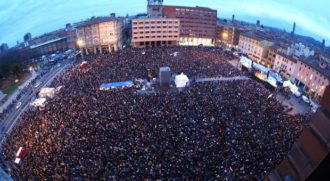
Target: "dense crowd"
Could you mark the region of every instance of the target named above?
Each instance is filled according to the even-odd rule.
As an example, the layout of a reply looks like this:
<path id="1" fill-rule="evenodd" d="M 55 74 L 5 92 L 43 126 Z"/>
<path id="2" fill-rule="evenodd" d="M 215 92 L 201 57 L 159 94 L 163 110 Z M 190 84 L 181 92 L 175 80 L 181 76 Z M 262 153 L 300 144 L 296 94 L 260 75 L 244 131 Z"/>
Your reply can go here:
<path id="1" fill-rule="evenodd" d="M 147 77 L 151 73 L 153 77 L 158 75 L 159 67 L 169 66 L 174 74 L 183 72 L 190 77 L 228 77 L 242 75 L 237 69 L 228 64 L 226 60 L 232 58 L 218 49 L 198 47 L 177 47 L 173 48 L 156 48 L 144 50 L 136 49 L 126 49 L 113 54 L 86 57 L 89 65 L 83 70 L 77 67 L 71 68 L 68 73 L 55 80 L 54 86 L 65 85 L 62 90 L 46 107 L 43 111 L 27 111 L 11 135 L 3 151 L 3 156 L 8 162 L 13 163 L 16 152 L 21 145 L 27 151 L 22 166 L 13 164 L 13 176 L 17 179 L 28 180 L 140 180 L 144 179 L 183 180 L 260 180 L 281 161 L 310 119 L 305 115 L 289 116 L 280 104 L 263 85 L 253 80 L 211 83 L 195 83 L 181 92 L 157 89 L 150 95 L 137 95 L 134 88 L 118 90 L 99 91 L 100 83 L 130 80 Z"/>

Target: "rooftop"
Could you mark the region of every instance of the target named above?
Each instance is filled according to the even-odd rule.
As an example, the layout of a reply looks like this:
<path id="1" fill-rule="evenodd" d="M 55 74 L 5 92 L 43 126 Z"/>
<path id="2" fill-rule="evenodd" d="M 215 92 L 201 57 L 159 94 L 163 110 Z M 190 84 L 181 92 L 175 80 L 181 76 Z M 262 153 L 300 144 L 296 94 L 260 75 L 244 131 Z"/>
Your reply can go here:
<path id="1" fill-rule="evenodd" d="M 266 33 L 257 31 L 253 31 L 255 32 L 250 32 L 242 33 L 242 37 L 243 36 L 254 39 L 260 41 L 266 40 L 269 41 L 274 41 L 275 39 L 275 38 Z"/>
<path id="2" fill-rule="evenodd" d="M 294 62 L 295 64 L 297 62 L 298 58 L 299 57 L 295 57 L 290 55 L 286 55 L 286 54 L 279 51 L 278 50 L 277 54 L 289 60 L 290 61 Z"/>
<path id="3" fill-rule="evenodd" d="M 91 25 L 100 23 L 105 22 L 112 21 L 116 21 L 120 19 L 123 19 L 121 18 L 107 16 L 105 17 L 93 17 L 84 21 L 77 23 L 76 26 L 77 28 L 89 26 Z"/>
<path id="4" fill-rule="evenodd" d="M 148 16 L 140 16 L 132 18 L 132 20 L 157 20 L 172 19 L 173 20 L 174 19 L 178 20 L 180 19 L 174 18 L 170 18 L 159 16 L 150 16 L 152 17 Z"/>
<path id="5" fill-rule="evenodd" d="M 63 38 L 58 38 L 44 42 L 39 44 L 30 46 L 31 49 L 41 47 L 41 46 L 49 44 L 55 42 L 65 39 L 65 37 L 61 37 Z"/>
<path id="6" fill-rule="evenodd" d="M 217 10 L 216 9 L 212 9 L 207 7 L 195 6 L 197 7 L 182 6 L 177 6 L 167 5 L 162 6 L 165 7 L 171 7 L 175 8 L 190 9 L 197 9 L 211 11 L 217 12 Z"/>
<path id="7" fill-rule="evenodd" d="M 329 79 L 330 79 L 330 67 L 329 63 L 328 63 L 324 61 L 319 60 L 314 56 L 315 57 L 310 57 L 302 59 L 300 59 L 303 63 L 309 66 L 321 74 Z M 324 68 L 320 67 L 322 61 L 323 65 L 327 65 Z"/>

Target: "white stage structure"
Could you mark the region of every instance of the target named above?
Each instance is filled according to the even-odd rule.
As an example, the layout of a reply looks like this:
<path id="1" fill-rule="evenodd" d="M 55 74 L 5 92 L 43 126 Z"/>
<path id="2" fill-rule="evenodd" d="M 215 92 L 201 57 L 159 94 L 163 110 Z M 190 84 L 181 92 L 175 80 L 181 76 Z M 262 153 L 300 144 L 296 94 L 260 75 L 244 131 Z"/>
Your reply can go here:
<path id="1" fill-rule="evenodd" d="M 39 98 L 37 99 L 33 102 L 31 104 L 32 106 L 37 107 L 43 107 L 41 108 L 45 107 L 46 103 L 46 98 Z"/>
<path id="2" fill-rule="evenodd" d="M 55 89 L 53 88 L 42 88 L 39 93 L 39 97 L 45 98 L 49 97 L 47 98 L 53 98 L 55 94 Z"/>
<path id="3" fill-rule="evenodd" d="M 189 82 L 189 78 L 183 73 L 179 74 L 181 75 L 176 75 L 175 78 L 175 84 L 177 88 L 181 88 L 186 87 L 188 82 Z"/>

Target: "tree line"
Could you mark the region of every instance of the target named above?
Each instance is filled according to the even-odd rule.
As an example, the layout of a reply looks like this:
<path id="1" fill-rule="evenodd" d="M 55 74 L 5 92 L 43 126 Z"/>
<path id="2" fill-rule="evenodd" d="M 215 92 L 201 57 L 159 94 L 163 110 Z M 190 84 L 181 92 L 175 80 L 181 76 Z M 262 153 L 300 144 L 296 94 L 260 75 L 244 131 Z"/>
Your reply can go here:
<path id="1" fill-rule="evenodd" d="M 0 54 L 0 77 L 1 79 L 10 77 L 11 76 L 19 76 L 25 70 L 26 66 L 30 63 L 32 58 L 35 57 L 35 53 L 30 49 L 9 49 L 9 50 Z"/>

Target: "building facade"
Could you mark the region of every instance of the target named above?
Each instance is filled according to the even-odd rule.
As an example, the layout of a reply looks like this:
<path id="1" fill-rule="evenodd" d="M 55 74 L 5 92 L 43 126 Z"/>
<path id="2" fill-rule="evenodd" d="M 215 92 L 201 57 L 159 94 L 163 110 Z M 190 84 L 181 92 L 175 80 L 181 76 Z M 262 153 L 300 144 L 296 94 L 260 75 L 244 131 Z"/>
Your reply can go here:
<path id="1" fill-rule="evenodd" d="M 263 64 L 267 65 L 269 67 L 273 68 L 274 66 L 276 56 L 278 48 L 277 46 L 271 46 L 269 49 L 267 58 L 263 60 Z"/>
<path id="2" fill-rule="evenodd" d="M 258 63 L 262 63 L 262 60 L 266 58 L 267 58 L 270 47 L 274 44 L 269 38 L 265 37 L 252 33 L 245 33 L 240 35 L 238 46 L 238 49 L 249 56 L 249 58 Z"/>
<path id="3" fill-rule="evenodd" d="M 123 42 L 123 37 L 124 19 L 120 18 L 110 17 L 93 17 L 86 21 L 82 22 L 77 25 L 76 30 L 77 41 L 81 42 L 79 46 L 85 54 L 95 53 L 93 54 L 108 52 L 113 52 L 118 50 L 122 48 Z"/>
<path id="4" fill-rule="evenodd" d="M 329 84 L 330 74 L 330 67 L 329 63 L 325 61 L 315 57 L 311 57 L 307 58 L 301 59 L 298 60 L 296 69 L 295 73 L 295 77 L 297 81 L 297 85 L 301 87 L 303 87 L 304 91 L 308 93 L 311 97 L 319 98 L 323 96 L 325 89 Z"/>
<path id="5" fill-rule="evenodd" d="M 42 43 L 33 45 L 30 45 L 30 48 L 34 50 L 35 53 L 37 53 L 37 55 L 44 55 L 58 52 L 62 52 L 68 49 L 68 46 L 66 37 L 60 37 L 55 39 L 46 41 Z"/>
<path id="6" fill-rule="evenodd" d="M 293 83 L 295 80 L 295 71 L 298 59 L 297 57 L 289 56 L 286 55 L 282 53 L 278 52 L 276 55 L 275 60 L 273 67 L 273 69 L 277 72 L 278 72 L 284 77 L 287 79 L 292 81 Z"/>
<path id="7" fill-rule="evenodd" d="M 66 29 L 60 29 L 55 31 L 48 33 L 42 35 L 31 39 L 29 41 L 25 42 L 27 46 L 31 49 L 38 55 L 42 55 L 54 53 L 58 52 L 62 52 L 68 49 L 67 38 L 67 33 Z"/>
<path id="8" fill-rule="evenodd" d="M 175 46 L 179 45 L 180 35 L 180 20 L 173 18 L 163 18 L 159 17 L 149 18 L 146 17 L 142 18 L 132 19 L 132 38 L 131 45 L 134 47 L 149 47 L 170 46 Z"/>
<path id="9" fill-rule="evenodd" d="M 230 26 L 220 25 L 218 26 L 217 27 L 217 43 L 225 46 L 231 48 L 237 48 L 239 42 L 240 32 L 242 31 L 234 26 Z"/>
<path id="10" fill-rule="evenodd" d="M 162 6 L 162 16 L 169 18 L 176 18 L 180 20 L 180 45 L 196 46 L 200 45 L 207 46 L 215 46 L 216 32 L 217 14 L 217 10 L 212 9 L 203 7 L 194 7 L 172 6 Z"/>

